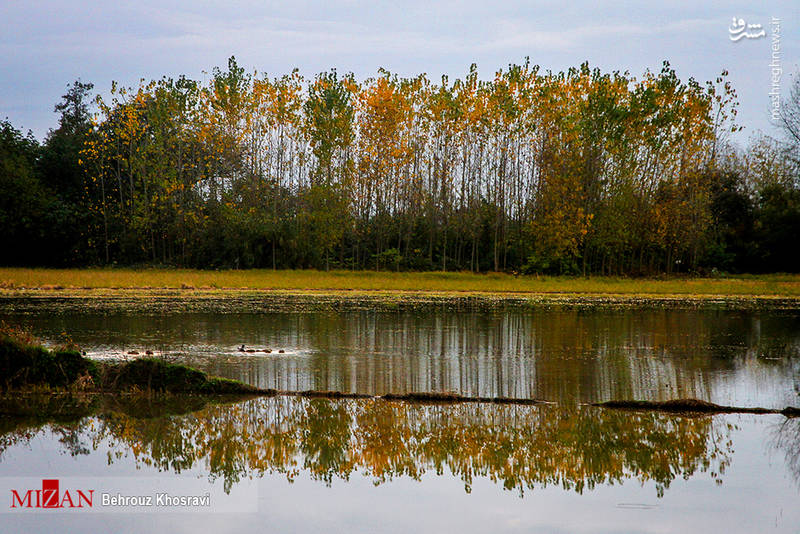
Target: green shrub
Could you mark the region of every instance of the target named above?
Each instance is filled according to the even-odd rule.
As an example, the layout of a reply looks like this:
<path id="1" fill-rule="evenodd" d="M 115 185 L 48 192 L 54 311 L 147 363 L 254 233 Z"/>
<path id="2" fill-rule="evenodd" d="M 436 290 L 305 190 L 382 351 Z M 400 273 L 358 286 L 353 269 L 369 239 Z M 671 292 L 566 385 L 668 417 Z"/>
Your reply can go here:
<path id="1" fill-rule="evenodd" d="M 33 386 L 68 387 L 80 377 L 87 374 L 93 378 L 97 376 L 97 367 L 95 363 L 88 359 L 82 357 L 78 351 L 63 351 L 53 352 L 39 346 L 27 345 L 4 335 L 0 335 L 0 388 L 5 389 Z"/>

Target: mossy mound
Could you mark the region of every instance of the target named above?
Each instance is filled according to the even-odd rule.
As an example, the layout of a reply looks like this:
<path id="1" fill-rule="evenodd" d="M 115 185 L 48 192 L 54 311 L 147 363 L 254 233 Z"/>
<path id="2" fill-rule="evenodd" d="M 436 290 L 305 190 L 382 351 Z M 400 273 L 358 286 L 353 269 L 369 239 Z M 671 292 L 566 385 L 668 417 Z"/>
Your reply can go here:
<path id="1" fill-rule="evenodd" d="M 800 409 L 795 407 L 787 407 L 783 409 L 756 407 L 744 407 L 720 405 L 701 400 L 689 398 L 690 399 L 678 399 L 663 401 L 619 400 L 596 403 L 592 405 L 607 408 L 637 410 L 657 411 L 669 413 L 692 414 L 750 413 L 759 414 L 781 414 L 787 417 L 795 417 L 800 416 Z"/>
<path id="2" fill-rule="evenodd" d="M 258 389 L 238 381 L 215 377 L 209 377 L 203 372 L 185 365 L 167 362 L 156 358 L 142 358 L 123 363 L 101 365 L 99 388 L 114 391 L 136 389 L 159 392 L 213 394 L 229 394 L 258 393 Z"/>
<path id="3" fill-rule="evenodd" d="M 77 351 L 72 350 L 62 351 L 51 351 L 39 346 L 26 344 L 7 336 L 1 336 L 0 341 L 0 390 L 25 387 L 42 386 L 58 388 L 68 387 L 72 385 L 82 377 L 89 376 L 94 380 L 97 376 L 98 369 L 96 363 L 84 357 Z"/>
<path id="4" fill-rule="evenodd" d="M 77 350 L 49 350 L 25 339 L 0 332 L 0 391 L 46 388 L 112 392 L 132 391 L 202 394 L 256 394 L 264 392 L 248 385 L 234 380 L 208 376 L 203 372 L 187 366 L 154 358 L 144 358 L 122 363 L 98 363 L 82 356 Z"/>

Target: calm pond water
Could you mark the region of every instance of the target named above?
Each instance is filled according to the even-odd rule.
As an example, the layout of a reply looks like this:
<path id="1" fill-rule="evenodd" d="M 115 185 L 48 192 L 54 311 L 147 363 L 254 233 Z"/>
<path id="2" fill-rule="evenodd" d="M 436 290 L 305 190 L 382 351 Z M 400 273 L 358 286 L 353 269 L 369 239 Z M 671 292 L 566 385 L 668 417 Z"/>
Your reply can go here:
<path id="1" fill-rule="evenodd" d="M 276 397 L 226 404 L 204 404 L 200 399 L 22 399 L 0 403 L 0 483 L 5 498 L 20 479 L 60 478 L 64 487 L 103 487 L 115 492 L 152 491 L 179 481 L 188 494 L 210 493 L 217 502 L 240 503 L 243 511 L 114 509 L 106 513 L 45 510 L 0 515 L 0 531 L 50 532 L 65 526 L 89 532 L 409 532 L 800 532 L 800 420 L 776 415 L 725 415 L 693 417 L 592 408 L 584 403 L 603 400 L 695 397 L 725 404 L 777 407 L 800 404 L 800 314 L 792 311 L 670 310 L 510 310 L 490 312 L 455 312 L 434 308 L 413 312 L 193 313 L 147 314 L 52 313 L 44 308 L 39 313 L 0 314 L 0 320 L 29 325 L 37 335 L 55 344 L 65 331 L 94 358 L 118 358 L 133 350 L 149 350 L 264 387 L 364 392 L 453 391 L 471 395 L 533 397 L 556 403 L 542 406 L 423 405 L 375 400 L 337 400 Z M 240 344 L 272 353 L 239 353 Z"/>
<path id="2" fill-rule="evenodd" d="M 146 314 L 37 313 L 21 315 L 0 314 L 0 319 L 30 326 L 38 336 L 56 344 L 65 332 L 94 358 L 120 358 L 130 351 L 151 351 L 190 363 L 212 373 L 263 387 L 290 390 L 331 390 L 375 394 L 421 391 L 455 391 L 466 395 L 526 397 L 571 404 L 619 399 L 659 400 L 692 397 L 724 404 L 783 408 L 800 402 L 800 311 L 652 310 L 519 310 L 488 312 L 457 312 L 435 309 L 411 312 L 325 312 L 238 314 L 177 313 L 156 315 Z M 244 354 L 236 349 L 241 345 L 261 352 Z"/>

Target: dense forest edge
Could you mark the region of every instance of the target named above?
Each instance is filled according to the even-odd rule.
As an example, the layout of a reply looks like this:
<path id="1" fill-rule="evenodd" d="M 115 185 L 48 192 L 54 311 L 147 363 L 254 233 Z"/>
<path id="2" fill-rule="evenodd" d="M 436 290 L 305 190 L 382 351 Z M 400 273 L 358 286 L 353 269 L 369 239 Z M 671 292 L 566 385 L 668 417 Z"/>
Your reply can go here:
<path id="1" fill-rule="evenodd" d="M 626 72 L 604 73 L 585 64 L 560 73 L 546 72 L 528 62 L 498 71 L 491 80 L 481 80 L 474 65 L 463 79 L 402 78 L 383 70 L 365 82 L 332 70 L 305 80 L 297 71 L 274 78 L 244 71 L 232 56 L 226 69 L 215 68 L 205 83 L 183 77 L 144 81 L 137 87 L 112 86 L 108 97 L 93 96 L 93 84 L 75 81 L 55 107 L 59 121 L 41 143 L 6 120 L 0 123 L 0 242 L 6 266 L 159 266 L 210 269 L 282 269 L 505 272 L 526 274 L 632 276 L 735 273 L 799 272 L 800 249 L 790 245 L 800 234 L 800 81 L 797 77 L 781 107 L 782 137 L 754 136 L 745 150 L 729 141 L 736 130 L 737 94 L 723 73 L 712 82 L 682 81 L 666 61 L 661 70 L 635 77 Z"/>

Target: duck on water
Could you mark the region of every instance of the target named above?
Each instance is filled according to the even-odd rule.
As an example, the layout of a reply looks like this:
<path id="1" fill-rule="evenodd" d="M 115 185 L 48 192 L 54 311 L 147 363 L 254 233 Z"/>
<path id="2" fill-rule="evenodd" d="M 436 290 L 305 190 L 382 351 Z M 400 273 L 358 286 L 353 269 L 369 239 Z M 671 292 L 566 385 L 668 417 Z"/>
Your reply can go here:
<path id="1" fill-rule="evenodd" d="M 246 349 L 244 344 L 242 344 L 242 345 L 238 347 L 238 351 L 241 352 L 253 353 L 258 352 L 270 353 L 273 351 L 270 349 L 264 349 L 260 350 L 252 349 Z M 282 354 L 286 353 L 284 349 L 281 349 L 276 352 Z"/>

